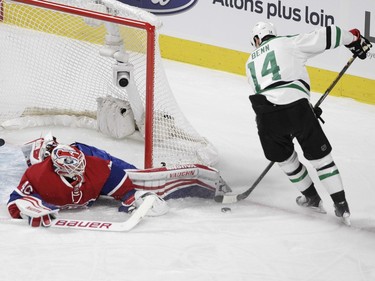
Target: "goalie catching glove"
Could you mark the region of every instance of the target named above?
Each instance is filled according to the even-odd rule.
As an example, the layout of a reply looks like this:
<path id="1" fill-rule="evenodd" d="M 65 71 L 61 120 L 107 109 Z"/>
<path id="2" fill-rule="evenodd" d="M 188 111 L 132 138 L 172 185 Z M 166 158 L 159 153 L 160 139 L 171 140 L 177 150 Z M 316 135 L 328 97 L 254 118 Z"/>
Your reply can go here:
<path id="1" fill-rule="evenodd" d="M 358 57 L 363 60 L 367 57 L 367 53 L 372 46 L 369 40 L 361 35 L 359 30 L 357 29 L 353 29 L 349 31 L 356 37 L 356 40 L 351 43 L 347 45 L 345 45 L 352 53 Z"/>
<path id="2" fill-rule="evenodd" d="M 156 216 L 160 216 L 166 214 L 169 210 L 169 208 L 166 202 L 161 198 L 154 193 L 152 192 L 141 190 L 132 190 L 125 195 L 123 199 L 122 205 L 118 208 L 120 212 L 125 212 L 130 214 L 139 207 L 147 196 L 152 196 L 156 197 L 156 199 L 151 209 L 148 211 L 147 216 L 155 217 Z"/>
<path id="3" fill-rule="evenodd" d="M 52 220 L 56 218 L 56 214 L 58 213 L 59 209 L 51 205 L 47 204 L 38 198 L 33 196 L 26 196 L 21 198 L 14 201 L 13 205 L 8 207 L 11 213 L 12 217 L 17 217 L 28 220 L 29 225 L 33 227 L 37 227 L 41 226 L 48 227 L 51 225 Z"/>

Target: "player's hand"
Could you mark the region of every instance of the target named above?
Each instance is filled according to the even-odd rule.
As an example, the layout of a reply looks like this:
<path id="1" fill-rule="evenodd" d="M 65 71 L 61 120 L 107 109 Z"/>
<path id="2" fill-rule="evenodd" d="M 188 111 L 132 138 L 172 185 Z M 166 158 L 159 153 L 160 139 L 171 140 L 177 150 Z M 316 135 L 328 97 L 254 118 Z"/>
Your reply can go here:
<path id="1" fill-rule="evenodd" d="M 345 45 L 353 54 L 357 56 L 361 59 L 363 60 L 364 59 L 367 57 L 367 53 L 371 47 L 372 46 L 369 40 L 361 35 L 359 30 L 357 29 L 353 29 L 348 32 L 350 32 L 358 39 L 347 45 Z"/>
<path id="2" fill-rule="evenodd" d="M 152 208 L 148 211 L 147 216 L 153 216 L 151 217 L 160 216 L 165 214 L 169 211 L 169 207 L 165 201 L 165 200 L 160 197 L 156 194 L 152 192 L 144 190 L 139 190 L 134 194 L 135 200 L 134 206 L 139 207 L 143 204 L 144 201 L 147 196 L 152 196 L 156 199 L 153 204 Z"/>
<path id="3" fill-rule="evenodd" d="M 135 199 L 134 195 L 136 191 L 135 190 L 131 190 L 128 192 L 123 196 L 121 205 L 118 210 L 120 211 L 118 212 L 124 212 L 130 214 L 136 209 L 135 203 Z"/>
<path id="4" fill-rule="evenodd" d="M 322 110 L 320 107 L 314 107 L 311 105 L 313 111 L 317 119 L 319 119 L 324 125 L 325 121 L 324 121 L 321 116 L 323 111 Z"/>
<path id="5" fill-rule="evenodd" d="M 122 203 L 118 210 L 120 211 L 118 212 L 124 212 L 130 214 L 135 211 L 136 207 L 134 205 L 130 205 L 130 206 L 125 204 L 123 201 Z"/>
<path id="6" fill-rule="evenodd" d="M 316 117 L 319 118 L 320 118 L 320 117 L 322 114 L 322 109 L 320 107 L 316 107 L 316 109 L 314 106 L 313 110 L 315 114 Z"/>
<path id="7" fill-rule="evenodd" d="M 47 227 L 51 226 L 52 220 L 56 218 L 56 215 L 59 209 L 42 201 L 42 200 L 36 197 L 32 196 L 25 196 L 21 198 L 14 201 L 15 204 L 18 209 L 21 218 L 28 220 L 29 225 L 33 227 L 37 227 L 42 226 Z"/>
<path id="8" fill-rule="evenodd" d="M 47 227 L 51 226 L 52 220 L 56 218 L 57 217 L 53 214 L 49 214 L 41 217 L 32 217 L 26 216 L 27 217 L 29 225 L 33 227 L 41 227 L 39 226 Z M 25 216 L 25 215 L 21 214 L 21 216 Z"/>

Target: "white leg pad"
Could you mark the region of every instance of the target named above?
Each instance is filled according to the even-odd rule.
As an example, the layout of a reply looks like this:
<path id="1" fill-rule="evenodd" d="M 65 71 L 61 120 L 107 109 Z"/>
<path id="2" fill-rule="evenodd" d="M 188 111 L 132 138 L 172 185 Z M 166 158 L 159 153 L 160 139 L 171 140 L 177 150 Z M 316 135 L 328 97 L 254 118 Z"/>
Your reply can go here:
<path id="1" fill-rule="evenodd" d="M 198 188 L 206 190 L 213 197 L 220 186 L 221 178 L 219 173 L 216 169 L 203 165 L 193 164 L 191 165 L 186 165 L 168 168 L 166 167 L 141 170 L 127 170 L 126 172 L 128 176 L 132 181 L 136 189 L 152 191 L 163 198 L 172 193 L 180 190 L 194 186 Z"/>

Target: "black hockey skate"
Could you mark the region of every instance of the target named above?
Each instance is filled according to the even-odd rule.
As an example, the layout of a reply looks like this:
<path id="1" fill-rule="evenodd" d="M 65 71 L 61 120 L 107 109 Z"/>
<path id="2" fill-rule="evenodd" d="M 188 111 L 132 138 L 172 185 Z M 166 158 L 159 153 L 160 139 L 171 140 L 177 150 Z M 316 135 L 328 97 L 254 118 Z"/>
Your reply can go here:
<path id="1" fill-rule="evenodd" d="M 346 200 L 338 203 L 336 203 L 334 204 L 335 212 L 336 216 L 341 218 L 344 224 L 345 224 L 348 226 L 352 225 L 351 224 L 350 219 L 350 212 L 347 201 Z"/>
<path id="2" fill-rule="evenodd" d="M 325 214 L 327 213 L 323 206 L 323 203 L 319 195 L 318 194 L 316 195 L 311 197 L 307 197 L 303 195 L 296 198 L 296 204 L 302 207 L 311 208 L 313 211 Z"/>

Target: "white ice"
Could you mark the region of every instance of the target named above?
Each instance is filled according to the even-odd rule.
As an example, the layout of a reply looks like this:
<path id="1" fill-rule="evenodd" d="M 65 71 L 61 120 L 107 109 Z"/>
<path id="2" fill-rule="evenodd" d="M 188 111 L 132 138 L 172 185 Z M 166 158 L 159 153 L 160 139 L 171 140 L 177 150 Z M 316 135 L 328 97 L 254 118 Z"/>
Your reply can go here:
<path id="1" fill-rule="evenodd" d="M 191 199 L 169 201 L 170 212 L 163 217 L 147 218 L 129 233 L 116 233 L 53 229 L 31 228 L 25 224 L 16 225 L 0 221 L 0 279 L 6 281 L 51 281 L 100 281 L 128 280 L 167 281 L 171 280 L 264 281 L 375 281 L 375 189 L 373 173 L 375 173 L 375 107 L 357 102 L 351 99 L 328 96 L 322 105 L 325 122 L 323 126 L 333 146 L 333 156 L 343 178 L 351 211 L 352 227 L 344 226 L 334 214 L 332 201 L 317 179 L 308 162 L 301 160 L 307 165 L 325 204 L 328 214 L 313 213 L 296 205 L 295 200 L 299 193 L 282 172 L 279 167 L 275 165 L 246 200 L 230 205 L 231 212 L 221 213 L 222 205 L 209 200 Z M 216 166 L 235 193 L 244 191 L 256 180 L 268 163 L 263 154 L 258 138 L 252 110 L 248 98 L 250 90 L 245 77 L 170 61 L 164 61 L 170 84 L 183 111 L 194 127 L 217 147 L 221 156 L 220 161 Z M 50 131 L 62 142 L 79 141 L 100 147 L 141 167 L 143 162 L 142 143 L 135 140 L 113 140 L 92 130 L 73 128 L 33 128 L 14 131 L 0 131 L 0 136 L 6 140 L 6 145 L 0 148 L 0 217 L 7 217 L 6 204 L 9 194 L 16 186 L 26 166 L 19 146 Z M 85 219 L 124 220 L 128 216 L 117 212 L 117 205 L 110 201 L 102 200 L 89 210 L 61 212 L 60 216 Z M 321 95 L 313 93 L 312 102 L 316 102 Z"/>

